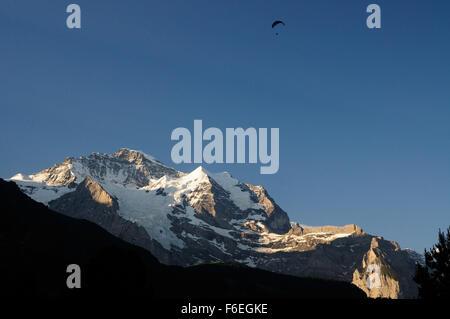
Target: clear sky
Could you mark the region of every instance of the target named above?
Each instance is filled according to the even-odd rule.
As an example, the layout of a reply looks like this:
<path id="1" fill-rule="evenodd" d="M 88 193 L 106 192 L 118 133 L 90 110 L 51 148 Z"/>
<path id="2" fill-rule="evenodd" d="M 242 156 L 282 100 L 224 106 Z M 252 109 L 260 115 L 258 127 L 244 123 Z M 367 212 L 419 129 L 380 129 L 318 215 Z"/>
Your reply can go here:
<path id="1" fill-rule="evenodd" d="M 193 119 L 202 119 L 204 127 L 280 127 L 280 171 L 274 175 L 259 175 L 259 164 L 206 165 L 211 172 L 226 170 L 242 181 L 265 186 L 271 195 L 293 220 L 309 225 L 357 223 L 367 232 L 380 235 L 421 252 L 436 242 L 438 229 L 448 227 L 450 220 L 450 1 L 399 0 L 203 1 L 1 0 L 0 5 L 0 144 L 1 154 L 0 177 L 8 178 L 17 173 L 33 173 L 71 156 L 87 155 L 93 152 L 109 153 L 125 147 L 143 150 L 171 166 L 188 172 L 196 165 L 174 165 L 170 157 L 170 132 L 177 127 L 193 128 Z M 382 30 L 368 30 L 365 24 L 367 4 L 378 3 L 382 10 Z M 82 30 L 69 30 L 66 26 L 66 5 L 78 3 L 82 10 Z M 277 18 L 286 22 L 277 37 L 270 24 Z"/>

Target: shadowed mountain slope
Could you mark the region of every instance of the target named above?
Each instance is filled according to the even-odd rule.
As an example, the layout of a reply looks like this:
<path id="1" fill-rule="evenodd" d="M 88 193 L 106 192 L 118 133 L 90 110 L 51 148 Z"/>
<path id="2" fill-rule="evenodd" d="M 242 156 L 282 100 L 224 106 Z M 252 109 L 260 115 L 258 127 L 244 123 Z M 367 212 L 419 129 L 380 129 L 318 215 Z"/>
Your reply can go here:
<path id="1" fill-rule="evenodd" d="M 149 300 L 169 298 L 223 298 L 227 297 L 264 298 L 365 298 L 365 294 L 357 287 L 349 283 L 331 280 L 304 278 L 278 274 L 235 264 L 206 264 L 185 268 L 160 264 L 147 250 L 128 243 L 114 236 L 98 226 L 85 220 L 72 218 L 52 211 L 42 204 L 36 202 L 20 191 L 16 184 L 0 180 L 0 249 L 2 256 L 0 271 L 4 276 L 0 291 L 0 296 L 37 296 L 49 298 L 76 297 L 106 298 L 144 297 Z M 82 289 L 68 289 L 66 285 L 67 274 L 66 267 L 70 264 L 77 264 L 81 266 Z"/>

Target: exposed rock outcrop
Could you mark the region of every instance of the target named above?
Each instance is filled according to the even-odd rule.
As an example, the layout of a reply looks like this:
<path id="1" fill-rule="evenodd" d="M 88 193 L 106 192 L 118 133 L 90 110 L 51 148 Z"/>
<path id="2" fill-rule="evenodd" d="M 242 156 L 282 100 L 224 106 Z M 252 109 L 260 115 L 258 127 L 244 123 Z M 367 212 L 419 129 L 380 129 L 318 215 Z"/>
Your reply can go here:
<path id="1" fill-rule="evenodd" d="M 417 287 L 410 279 L 414 276 L 415 270 L 415 265 L 414 261 L 406 257 L 407 252 L 401 251 L 397 243 L 384 241 L 381 237 L 373 237 L 369 249 L 364 255 L 361 264 L 354 270 L 352 283 L 359 287 L 371 298 L 412 298 L 418 295 Z"/>
<path id="2" fill-rule="evenodd" d="M 291 224 L 290 234 L 299 235 L 299 236 L 314 233 L 327 233 L 335 235 L 338 234 L 346 234 L 351 233 L 355 235 L 359 235 L 363 234 L 362 228 L 357 225 L 353 224 L 342 226 L 330 226 L 308 227 L 303 227 L 295 223 Z"/>
<path id="3" fill-rule="evenodd" d="M 279 234 L 287 233 L 290 229 L 290 222 L 289 217 L 286 212 L 283 211 L 268 194 L 266 190 L 261 186 L 256 186 L 249 184 L 245 184 L 249 189 L 256 197 L 258 204 L 262 206 L 265 212 L 268 217 L 263 223 L 267 227 L 269 231 Z"/>

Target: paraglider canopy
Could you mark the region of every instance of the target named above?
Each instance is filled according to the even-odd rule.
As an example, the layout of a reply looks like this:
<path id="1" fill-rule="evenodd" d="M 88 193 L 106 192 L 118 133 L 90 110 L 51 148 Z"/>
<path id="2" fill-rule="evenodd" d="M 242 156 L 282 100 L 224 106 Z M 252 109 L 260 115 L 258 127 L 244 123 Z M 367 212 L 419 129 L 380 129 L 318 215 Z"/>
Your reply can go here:
<path id="1" fill-rule="evenodd" d="M 276 25 L 281 24 L 285 26 L 285 23 L 284 22 L 280 20 L 277 20 L 272 23 L 272 27 L 273 29 Z"/>
<path id="2" fill-rule="evenodd" d="M 272 29 L 276 27 L 277 25 L 282 24 L 284 27 L 285 25 L 285 23 L 283 21 L 279 20 L 275 20 L 272 24 Z M 278 35 L 278 32 L 275 34 Z"/>

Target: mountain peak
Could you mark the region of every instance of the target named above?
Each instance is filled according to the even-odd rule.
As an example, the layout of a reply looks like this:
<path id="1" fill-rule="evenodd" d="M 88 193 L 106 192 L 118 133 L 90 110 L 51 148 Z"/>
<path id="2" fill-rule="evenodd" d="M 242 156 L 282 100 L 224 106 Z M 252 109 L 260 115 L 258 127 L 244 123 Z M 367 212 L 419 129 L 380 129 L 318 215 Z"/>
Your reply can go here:
<path id="1" fill-rule="evenodd" d="M 17 173 L 19 174 L 16 174 L 10 178 L 10 180 L 25 181 L 31 181 L 31 179 L 29 175 L 25 175 L 21 173 Z"/>
<path id="2" fill-rule="evenodd" d="M 144 151 L 130 149 L 128 148 L 120 148 L 117 152 L 113 153 L 112 156 L 129 161 L 130 162 L 141 161 L 144 159 L 150 161 L 157 161 L 154 157 L 143 152 Z"/>
<path id="3" fill-rule="evenodd" d="M 197 175 L 200 176 L 206 175 L 209 176 L 212 174 L 206 170 L 203 166 L 199 166 L 188 175 L 192 175 L 190 174 L 197 176 Z"/>

